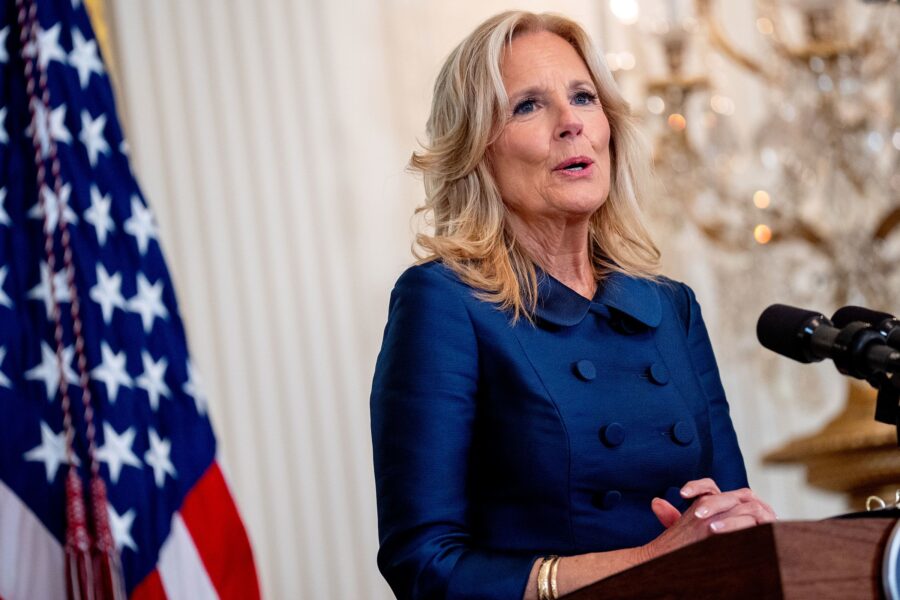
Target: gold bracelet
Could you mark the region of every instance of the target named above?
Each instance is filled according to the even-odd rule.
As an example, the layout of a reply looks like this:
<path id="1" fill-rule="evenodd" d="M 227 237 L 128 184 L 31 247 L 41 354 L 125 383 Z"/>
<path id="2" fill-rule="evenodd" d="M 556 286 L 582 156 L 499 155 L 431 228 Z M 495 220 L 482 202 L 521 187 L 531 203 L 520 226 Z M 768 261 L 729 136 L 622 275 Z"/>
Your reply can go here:
<path id="1" fill-rule="evenodd" d="M 549 576 L 550 590 L 550 596 L 551 600 L 557 600 L 559 596 L 558 594 L 557 577 L 558 566 L 561 559 L 559 556 L 555 556 L 551 563 Z"/>
<path id="2" fill-rule="evenodd" d="M 543 558 L 538 571 L 537 580 L 537 584 L 538 600 L 554 600 L 554 596 L 551 595 L 550 574 L 551 566 L 554 559 L 559 558 L 555 555 L 551 555 Z"/>

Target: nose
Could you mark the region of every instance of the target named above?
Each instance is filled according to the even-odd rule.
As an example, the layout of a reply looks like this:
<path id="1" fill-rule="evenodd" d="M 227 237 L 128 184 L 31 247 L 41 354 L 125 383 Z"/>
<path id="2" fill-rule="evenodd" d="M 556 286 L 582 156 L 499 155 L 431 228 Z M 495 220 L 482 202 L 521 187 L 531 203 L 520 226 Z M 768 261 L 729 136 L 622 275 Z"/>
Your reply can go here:
<path id="1" fill-rule="evenodd" d="M 556 137 L 560 139 L 579 137 L 582 134 L 584 126 L 582 121 L 578 116 L 570 105 L 566 104 L 560 111 L 556 132 Z"/>

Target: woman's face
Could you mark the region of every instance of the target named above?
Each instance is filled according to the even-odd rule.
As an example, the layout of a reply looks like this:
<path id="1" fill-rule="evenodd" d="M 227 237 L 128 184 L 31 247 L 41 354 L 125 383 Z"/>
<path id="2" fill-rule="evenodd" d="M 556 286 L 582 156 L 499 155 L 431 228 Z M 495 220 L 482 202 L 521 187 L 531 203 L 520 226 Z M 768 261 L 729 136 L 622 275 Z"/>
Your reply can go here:
<path id="1" fill-rule="evenodd" d="M 607 199 L 610 183 L 609 123 L 599 102 L 597 91 L 586 66 L 574 48 L 559 36 L 546 32 L 524 34 L 515 38 L 502 59 L 501 68 L 504 85 L 509 98 L 511 115 L 498 140 L 489 147 L 488 156 L 503 201 L 516 216 L 526 222 L 544 220 L 582 221 L 588 219 Z"/>

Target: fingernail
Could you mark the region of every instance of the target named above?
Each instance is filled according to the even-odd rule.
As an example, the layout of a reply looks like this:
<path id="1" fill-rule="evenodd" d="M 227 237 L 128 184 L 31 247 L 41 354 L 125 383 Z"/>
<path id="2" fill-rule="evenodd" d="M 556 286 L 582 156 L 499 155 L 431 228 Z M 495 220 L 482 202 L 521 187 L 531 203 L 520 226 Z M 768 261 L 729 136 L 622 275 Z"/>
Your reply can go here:
<path id="1" fill-rule="evenodd" d="M 717 521 L 710 524 L 710 529 L 714 531 L 718 531 L 722 529 L 724 525 L 720 522 Z"/>
<path id="2" fill-rule="evenodd" d="M 681 495 L 686 497 L 692 494 L 693 493 L 693 489 L 692 488 L 688 486 L 681 489 L 680 493 Z"/>
<path id="3" fill-rule="evenodd" d="M 701 518 L 706 517 L 709 513 L 709 509 L 705 507 L 701 507 L 695 511 L 695 516 L 699 518 Z"/>

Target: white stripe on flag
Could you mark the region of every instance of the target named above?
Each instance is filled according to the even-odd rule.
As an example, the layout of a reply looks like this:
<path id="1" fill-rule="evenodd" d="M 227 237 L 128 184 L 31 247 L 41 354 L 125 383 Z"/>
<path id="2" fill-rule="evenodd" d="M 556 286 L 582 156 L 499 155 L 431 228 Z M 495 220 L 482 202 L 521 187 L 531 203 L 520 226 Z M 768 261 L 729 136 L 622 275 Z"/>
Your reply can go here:
<path id="1" fill-rule="evenodd" d="M 160 551 L 158 569 L 162 583 L 169 600 L 218 600 L 218 595 L 211 581 L 191 536 L 180 514 L 176 513 L 173 519 L 171 532 Z"/>
<path id="2" fill-rule="evenodd" d="M 0 480 L 0 596 L 5 600 L 36 600 L 65 598 L 64 550 L 57 540 L 11 489 Z"/>

